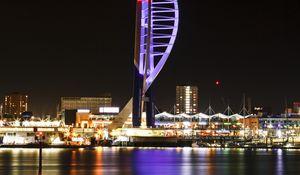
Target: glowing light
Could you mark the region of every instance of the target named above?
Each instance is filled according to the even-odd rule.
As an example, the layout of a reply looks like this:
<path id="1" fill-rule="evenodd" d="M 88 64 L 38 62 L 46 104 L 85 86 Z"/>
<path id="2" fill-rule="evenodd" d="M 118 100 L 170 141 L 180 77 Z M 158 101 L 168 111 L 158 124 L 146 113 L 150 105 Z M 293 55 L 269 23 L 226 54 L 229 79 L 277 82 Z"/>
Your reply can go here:
<path id="1" fill-rule="evenodd" d="M 109 138 L 109 134 L 107 130 L 104 130 L 103 133 L 103 139 L 106 140 Z"/>
<path id="2" fill-rule="evenodd" d="M 60 140 L 59 136 L 58 138 L 57 136 L 54 140 L 53 138 L 52 145 L 62 145 L 66 142 Z"/>
<path id="3" fill-rule="evenodd" d="M 179 15 L 178 4 L 177 0 L 157 2 L 153 2 L 152 6 L 152 10 L 151 21 L 153 21 L 151 24 L 151 30 L 152 38 L 157 42 L 151 42 L 150 46 L 149 65 L 148 69 L 143 66 L 147 65 L 144 62 L 146 51 L 147 40 L 145 31 L 148 27 L 148 14 L 144 9 L 148 8 L 148 0 L 137 0 L 142 9 L 141 16 L 141 29 L 140 38 L 141 42 L 140 44 L 141 52 L 137 67 L 139 70 L 139 74 L 144 75 L 147 71 L 146 89 L 148 89 L 159 73 L 162 69 L 168 58 L 170 54 L 176 39 L 178 30 L 179 22 Z M 172 25 L 168 25 L 164 22 L 166 21 L 174 24 Z M 155 64 L 156 60 L 159 61 Z M 164 15 L 166 14 L 172 14 L 170 15 Z"/>
<path id="4" fill-rule="evenodd" d="M 293 146 L 291 145 L 293 144 L 289 143 L 288 144 L 287 143 L 285 147 L 289 148 Z"/>
<path id="5" fill-rule="evenodd" d="M 270 129 L 274 127 L 273 126 L 271 123 L 266 127 Z"/>
<path id="6" fill-rule="evenodd" d="M 77 112 L 80 113 L 90 113 L 90 110 L 88 109 L 78 109 Z"/>
<path id="7" fill-rule="evenodd" d="M 282 131 L 281 130 L 277 130 L 276 133 L 277 137 L 280 138 L 282 137 Z"/>
<path id="8" fill-rule="evenodd" d="M 211 133 L 211 130 L 207 130 L 204 132 L 208 133 Z"/>
<path id="9" fill-rule="evenodd" d="M 119 107 L 100 107 L 99 110 L 100 113 L 119 113 Z"/>
<path id="10" fill-rule="evenodd" d="M 205 122 L 199 122 L 199 125 L 207 125 L 209 123 Z"/>

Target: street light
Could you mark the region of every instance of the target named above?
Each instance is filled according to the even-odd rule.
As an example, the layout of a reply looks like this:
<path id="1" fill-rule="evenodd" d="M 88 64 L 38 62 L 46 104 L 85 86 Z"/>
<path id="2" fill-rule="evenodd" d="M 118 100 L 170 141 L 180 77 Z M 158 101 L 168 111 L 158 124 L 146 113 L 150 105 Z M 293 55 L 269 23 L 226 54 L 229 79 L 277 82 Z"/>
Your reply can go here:
<path id="1" fill-rule="evenodd" d="M 45 138 L 44 134 L 42 133 L 44 132 L 38 131 L 37 133 L 37 128 L 34 128 L 35 134 L 36 132 L 35 136 L 35 140 L 37 140 L 39 144 L 39 175 L 42 174 L 42 140 L 46 139 Z"/>

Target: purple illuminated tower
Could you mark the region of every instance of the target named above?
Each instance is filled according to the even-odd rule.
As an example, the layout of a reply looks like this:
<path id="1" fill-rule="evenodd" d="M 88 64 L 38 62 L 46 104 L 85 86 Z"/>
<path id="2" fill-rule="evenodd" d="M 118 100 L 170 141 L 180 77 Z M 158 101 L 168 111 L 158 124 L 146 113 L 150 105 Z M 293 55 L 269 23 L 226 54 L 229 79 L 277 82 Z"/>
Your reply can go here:
<path id="1" fill-rule="evenodd" d="M 136 26 L 135 45 L 134 68 L 134 81 L 133 104 L 133 127 L 139 127 L 141 124 L 141 116 L 143 111 L 146 111 L 146 121 L 148 127 L 154 127 L 154 109 L 152 89 L 151 85 L 163 67 L 167 60 L 173 47 L 177 35 L 179 20 L 178 0 L 137 0 L 136 11 Z"/>

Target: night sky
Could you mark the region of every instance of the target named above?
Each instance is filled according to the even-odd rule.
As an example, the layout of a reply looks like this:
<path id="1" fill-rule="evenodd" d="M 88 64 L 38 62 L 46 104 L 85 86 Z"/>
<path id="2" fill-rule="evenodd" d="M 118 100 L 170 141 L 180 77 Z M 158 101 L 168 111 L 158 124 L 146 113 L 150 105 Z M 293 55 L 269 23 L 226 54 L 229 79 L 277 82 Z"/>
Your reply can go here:
<path id="1" fill-rule="evenodd" d="M 199 89 L 200 101 L 200 111 L 204 112 L 210 98 L 215 111 L 223 112 L 228 102 L 236 113 L 240 110 L 243 94 L 251 98 L 253 104 L 261 104 L 272 107 L 274 112 L 283 112 L 285 97 L 290 105 L 294 101 L 300 101 L 300 75 L 299 71 L 300 55 L 300 3 L 295 1 L 229 1 L 217 0 L 211 1 L 189 0 L 180 0 L 180 27 L 175 46 L 166 65 L 154 84 L 156 106 L 160 109 L 169 111 L 175 102 L 175 86 L 181 84 L 197 85 Z M 111 93 L 114 105 L 123 106 L 132 96 L 135 7 L 135 0 L 129 0 L 105 1 L 41 1 L 31 2 L 17 1 L 1 2 L 0 9 L 0 96 L 16 91 L 27 93 L 30 97 L 30 109 L 36 114 L 55 113 L 55 109 L 61 96 L 98 96 L 105 93 Z M 214 81 L 220 80 L 221 86 L 216 88 Z"/>

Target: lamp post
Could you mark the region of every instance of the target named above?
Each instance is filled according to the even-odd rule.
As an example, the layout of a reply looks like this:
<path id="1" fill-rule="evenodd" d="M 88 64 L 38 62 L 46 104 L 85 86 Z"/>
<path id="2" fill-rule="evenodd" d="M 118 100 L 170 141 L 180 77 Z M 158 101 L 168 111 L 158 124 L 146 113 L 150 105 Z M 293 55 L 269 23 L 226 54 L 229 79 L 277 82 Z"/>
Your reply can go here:
<path id="1" fill-rule="evenodd" d="M 43 132 L 35 132 L 35 137 L 38 142 L 39 146 L 39 173 L 37 174 L 41 175 L 42 173 L 42 141 L 44 138 Z"/>

